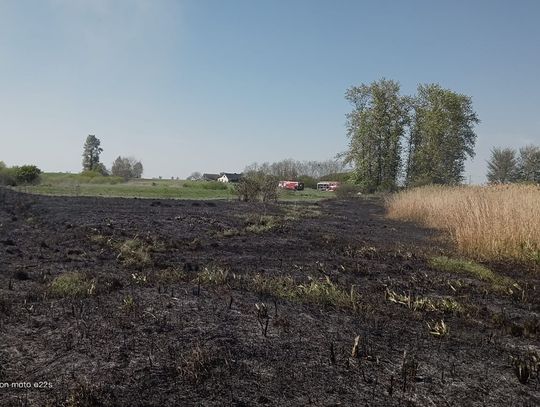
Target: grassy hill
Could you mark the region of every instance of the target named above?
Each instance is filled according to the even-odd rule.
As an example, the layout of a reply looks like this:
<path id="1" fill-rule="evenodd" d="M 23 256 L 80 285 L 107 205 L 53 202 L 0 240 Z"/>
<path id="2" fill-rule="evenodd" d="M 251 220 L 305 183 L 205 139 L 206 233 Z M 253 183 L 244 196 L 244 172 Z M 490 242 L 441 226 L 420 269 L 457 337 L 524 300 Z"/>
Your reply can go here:
<path id="1" fill-rule="evenodd" d="M 17 189 L 25 192 L 46 195 L 69 196 L 135 197 L 144 198 L 205 199 L 236 199 L 234 192 L 234 185 L 216 182 L 155 179 L 134 179 L 126 181 L 119 177 L 89 176 L 79 174 L 59 173 L 45 173 L 41 176 L 42 181 L 39 185 L 19 187 Z M 330 197 L 331 193 L 318 191 L 311 189 L 307 189 L 303 191 L 281 191 L 280 200 L 316 200 Z"/>

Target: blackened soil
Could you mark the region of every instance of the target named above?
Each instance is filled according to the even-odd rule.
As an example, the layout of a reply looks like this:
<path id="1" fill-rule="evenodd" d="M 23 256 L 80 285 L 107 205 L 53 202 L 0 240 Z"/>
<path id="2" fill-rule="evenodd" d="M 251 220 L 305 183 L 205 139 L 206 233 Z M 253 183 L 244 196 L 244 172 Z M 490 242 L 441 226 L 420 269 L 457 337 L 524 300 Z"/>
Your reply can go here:
<path id="1" fill-rule="evenodd" d="M 12 406 L 170 406 L 174 405 L 237 406 L 335 405 L 426 406 L 540 406 L 540 385 L 533 356 L 539 349 L 539 272 L 517 265 L 491 265 L 495 271 L 515 280 L 520 286 L 511 292 L 501 291 L 471 277 L 438 271 L 429 266 L 429 257 L 443 254 L 456 256 L 437 234 L 409 224 L 385 221 L 383 205 L 378 200 L 325 201 L 318 203 L 260 205 L 237 202 L 45 197 L 18 194 L 0 189 L 0 405 Z M 250 282 L 256 277 L 269 280 L 290 276 L 296 285 L 324 282 L 354 295 L 354 308 L 311 299 L 291 298 L 256 289 Z M 388 300 L 388 291 L 411 297 L 451 300 L 462 305 L 463 311 L 419 309 Z M 53 294 L 51 283 L 57 276 L 77 272 L 93 284 L 85 294 L 72 297 Z M 143 242 L 146 258 L 119 254 L 121 244 L 129 240 Z M 442 338 L 432 334 L 427 325 L 443 319 L 450 332 Z M 202 277 L 205 268 L 225 277 L 213 284 Z M 263 214 L 267 228 L 248 229 Z M 12 388 L 11 383 L 29 383 L 33 388 Z M 357 335 L 359 346 L 355 357 L 350 356 Z M 525 361 L 520 372 L 512 357 Z"/>

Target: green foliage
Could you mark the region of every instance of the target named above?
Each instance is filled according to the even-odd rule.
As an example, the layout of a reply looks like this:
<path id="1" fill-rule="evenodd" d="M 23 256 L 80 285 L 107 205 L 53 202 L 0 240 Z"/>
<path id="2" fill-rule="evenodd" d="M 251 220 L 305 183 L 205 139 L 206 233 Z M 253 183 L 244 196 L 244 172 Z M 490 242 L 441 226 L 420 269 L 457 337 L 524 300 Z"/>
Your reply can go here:
<path id="1" fill-rule="evenodd" d="M 205 267 L 202 272 L 198 276 L 198 281 L 204 284 L 221 285 L 226 284 L 229 280 L 234 278 L 234 275 L 232 274 L 226 269 L 214 264 L 212 264 Z"/>
<path id="2" fill-rule="evenodd" d="M 201 186 L 203 189 L 212 190 L 227 190 L 229 186 L 225 183 L 217 181 L 204 181 Z"/>
<path id="3" fill-rule="evenodd" d="M 216 181 L 186 181 L 181 185 L 185 188 L 197 188 L 209 190 L 226 190 L 229 188 L 227 184 L 222 182 Z"/>
<path id="4" fill-rule="evenodd" d="M 508 148 L 503 149 L 499 148 L 493 148 L 491 152 L 491 157 L 488 163 L 488 169 L 487 178 L 490 184 L 501 183 L 508 183 L 515 182 L 518 178 L 519 173 L 515 150 Z"/>
<path id="5" fill-rule="evenodd" d="M 469 260 L 449 258 L 445 256 L 438 256 L 440 257 L 435 257 L 430 260 L 430 265 L 437 269 L 448 272 L 466 274 L 468 275 L 489 283 L 496 287 L 509 288 L 516 287 L 516 283 L 511 279 L 497 274 L 490 269 L 482 265 Z"/>
<path id="6" fill-rule="evenodd" d="M 357 300 L 354 291 L 347 292 L 331 281 L 327 275 L 326 279 L 322 280 L 311 279 L 309 283 L 297 286 L 296 297 L 303 302 L 319 304 L 325 306 L 331 306 L 355 309 Z"/>
<path id="7" fill-rule="evenodd" d="M 72 196 L 92 196 L 158 198 L 191 199 L 202 199 L 206 200 L 221 199 L 235 199 L 235 184 L 204 182 L 191 182 L 180 180 L 159 180 L 133 179 L 126 182 L 123 178 L 108 176 L 95 175 L 90 178 L 78 174 L 56 173 L 44 173 L 41 177 L 41 184 L 27 187 L 29 192 L 38 194 Z M 295 201 L 317 200 L 329 198 L 328 193 L 310 189 L 306 189 L 302 191 L 280 191 L 278 200 Z M 209 183 L 208 187 L 204 186 Z"/>
<path id="8" fill-rule="evenodd" d="M 60 173 L 43 173 L 41 176 L 42 186 L 46 187 L 61 188 L 73 188 L 75 185 L 88 184 L 104 185 L 105 184 L 113 185 L 125 182 L 122 178 L 103 175 L 97 171 L 84 171 L 80 174 Z"/>
<path id="9" fill-rule="evenodd" d="M 54 279 L 49 287 L 49 293 L 55 297 L 83 297 L 94 294 L 95 290 L 95 282 L 92 280 L 87 278 L 84 274 L 76 272 L 67 272 L 60 275 Z"/>
<path id="10" fill-rule="evenodd" d="M 248 287 L 260 294 L 272 296 L 302 303 L 314 304 L 322 306 L 331 306 L 339 308 L 347 308 L 357 310 L 359 301 L 356 293 L 353 289 L 347 290 L 330 280 L 328 276 L 322 279 L 309 278 L 308 282 L 303 284 L 297 284 L 292 277 L 288 276 L 272 277 L 266 277 L 257 273 L 251 280 L 247 282 Z"/>
<path id="11" fill-rule="evenodd" d="M 380 190 L 391 190 L 396 188 L 401 165 L 401 140 L 404 135 L 409 118 L 408 113 L 408 99 L 400 95 L 400 85 L 396 81 L 382 79 L 367 85 L 363 84 L 358 87 L 352 87 L 346 91 L 346 98 L 353 106 L 353 111 L 347 115 L 347 133 L 350 140 L 347 161 L 355 164 L 354 178 L 361 186 L 365 192 L 374 192 Z"/>
<path id="12" fill-rule="evenodd" d="M 83 158 L 82 163 L 83 171 L 94 171 L 96 170 L 100 172 L 102 171 L 103 167 L 99 165 L 100 163 L 99 159 L 100 155 L 103 150 L 100 146 L 101 142 L 95 135 L 88 135 L 84 145 L 83 154 L 82 153 Z"/>
<path id="13" fill-rule="evenodd" d="M 100 162 L 95 166 L 93 171 L 103 176 L 108 176 L 109 174 L 109 172 L 103 163 Z"/>
<path id="14" fill-rule="evenodd" d="M 33 165 L 24 165 L 20 167 L 14 167 L 17 184 L 35 184 L 39 182 L 39 178 L 41 173 L 41 171 L 37 166 Z"/>
<path id="15" fill-rule="evenodd" d="M 353 111 L 347 115 L 347 133 L 350 140 L 348 152 L 344 153 L 347 161 L 355 164 L 352 180 L 361 186 L 363 192 L 389 191 L 396 190 L 403 177 L 407 186 L 418 186 L 428 184 L 456 184 L 462 182 L 465 160 L 469 157 L 473 157 L 476 138 L 474 127 L 479 121 L 472 107 L 472 102 L 470 97 L 447 90 L 436 84 L 419 85 L 417 95 L 413 97 L 401 96 L 399 83 L 390 80 L 382 79 L 367 85 L 363 84 L 358 87 L 351 87 L 346 94 L 346 98 L 353 106 Z"/>
<path id="16" fill-rule="evenodd" d="M 0 162 L 0 185 L 10 186 L 23 185 L 34 185 L 40 183 L 40 178 L 41 170 L 37 166 L 33 165 L 24 165 L 20 167 L 15 166 L 10 168 L 6 166 L 4 162 Z"/>
<path id="17" fill-rule="evenodd" d="M 9 168 L 5 166 L 5 163 L 2 169 L 0 166 L 0 185 L 7 186 L 16 186 L 17 184 L 16 172 L 14 168 Z"/>
<path id="18" fill-rule="evenodd" d="M 410 133 L 407 143 L 408 149 L 407 153 L 406 180 L 407 185 L 438 184 L 459 184 L 463 179 L 464 164 L 467 157 L 474 157 L 474 149 L 476 138 L 474 126 L 480 122 L 472 107 L 472 101 L 470 97 L 443 88 L 437 84 L 428 85 L 419 85 L 418 93 L 413 102 L 414 111 Z"/>

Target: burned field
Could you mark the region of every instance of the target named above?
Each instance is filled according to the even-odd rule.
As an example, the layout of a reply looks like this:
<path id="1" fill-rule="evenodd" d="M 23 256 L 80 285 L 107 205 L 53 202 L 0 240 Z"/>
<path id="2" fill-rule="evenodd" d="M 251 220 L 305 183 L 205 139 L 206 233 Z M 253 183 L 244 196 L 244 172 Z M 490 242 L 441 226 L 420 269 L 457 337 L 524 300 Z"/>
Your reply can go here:
<path id="1" fill-rule="evenodd" d="M 540 304 L 538 271 L 522 265 L 463 263 L 439 235 L 408 224 L 385 220 L 383 206 L 378 200 L 324 201 L 317 203 L 259 205 L 239 202 L 40 197 L 0 190 L 0 404 L 12 406 L 311 405 L 412 405 L 511 405 L 540 405 Z M 9 387 L 13 383 L 38 383 L 38 387 L 24 388 Z"/>

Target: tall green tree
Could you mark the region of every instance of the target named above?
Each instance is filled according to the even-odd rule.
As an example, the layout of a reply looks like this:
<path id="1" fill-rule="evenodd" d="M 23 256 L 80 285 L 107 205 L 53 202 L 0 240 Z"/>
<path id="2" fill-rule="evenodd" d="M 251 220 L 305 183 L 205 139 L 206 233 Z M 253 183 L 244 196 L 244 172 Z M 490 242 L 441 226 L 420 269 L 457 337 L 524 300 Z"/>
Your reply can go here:
<path id="1" fill-rule="evenodd" d="M 101 142 L 95 135 L 88 135 L 84 145 L 83 154 L 82 167 L 83 165 L 83 171 L 100 171 L 101 168 L 100 163 L 100 155 L 103 150 L 100 146 Z"/>
<path id="2" fill-rule="evenodd" d="M 471 97 L 443 88 L 437 84 L 419 85 L 417 94 L 414 100 L 414 111 L 408 143 L 406 185 L 433 184 L 457 184 L 463 180 L 464 165 L 467 157 L 474 157 L 474 150 L 476 139 L 474 126 L 480 122 L 473 109 Z"/>
<path id="3" fill-rule="evenodd" d="M 365 191 L 388 190 L 394 189 L 397 185 L 402 165 L 401 152 L 402 152 L 401 139 L 405 133 L 409 117 L 408 113 L 409 107 L 408 99 L 400 94 L 400 84 L 392 80 L 382 79 L 368 85 L 364 84 L 349 88 L 346 93 L 346 99 L 353 105 L 353 110 L 347 116 L 347 134 L 350 140 L 349 149 L 346 155 L 346 161 L 354 164 L 354 179 Z"/>
<path id="4" fill-rule="evenodd" d="M 519 177 L 521 181 L 529 182 L 540 183 L 540 147 L 532 145 L 527 146 L 523 147 L 518 151 L 520 152 L 518 161 L 519 173 Z"/>
<path id="5" fill-rule="evenodd" d="M 507 183 L 511 183 L 518 180 L 518 163 L 515 150 L 510 148 L 493 148 L 491 152 L 491 156 L 488 162 L 488 169 L 487 176 L 488 182 L 492 184 Z"/>

